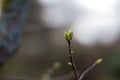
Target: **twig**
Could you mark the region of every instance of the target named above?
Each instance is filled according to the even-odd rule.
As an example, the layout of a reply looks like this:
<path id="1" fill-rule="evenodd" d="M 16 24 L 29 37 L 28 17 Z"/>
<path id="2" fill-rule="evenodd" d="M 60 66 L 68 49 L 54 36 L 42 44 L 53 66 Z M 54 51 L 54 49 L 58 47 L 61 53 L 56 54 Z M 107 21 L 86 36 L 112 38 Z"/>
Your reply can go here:
<path id="1" fill-rule="evenodd" d="M 73 72 L 74 70 L 75 79 L 78 80 L 82 80 L 85 75 L 93 68 L 98 64 L 102 62 L 102 58 L 101 58 L 97 60 L 96 61 L 96 62 L 87 69 L 84 71 L 80 77 L 79 79 L 78 76 L 76 66 L 74 62 L 73 55 L 73 53 L 71 49 L 71 41 L 73 36 L 73 32 L 74 31 L 70 30 L 69 31 L 64 33 L 64 37 L 66 40 L 68 44 L 69 52 L 70 62 L 68 63 L 71 67 L 72 65 Z"/>
<path id="2" fill-rule="evenodd" d="M 83 72 L 79 79 L 80 80 L 82 80 L 85 75 L 93 68 L 97 65 L 95 63 L 92 65 L 87 69 Z"/>
<path id="3" fill-rule="evenodd" d="M 74 62 L 73 55 L 72 56 L 73 53 L 71 49 L 71 41 L 73 36 L 73 32 L 74 31 L 70 30 L 69 31 L 64 33 L 64 37 L 66 40 L 68 44 L 69 54 L 70 62 L 68 63 L 71 67 L 72 65 L 73 72 L 74 70 L 75 79 L 78 80 L 79 80 L 78 77 L 76 66 Z"/>
<path id="4" fill-rule="evenodd" d="M 69 53 L 70 60 L 72 64 L 71 66 L 72 66 L 75 76 L 76 80 L 78 80 L 78 76 L 76 66 L 74 62 L 73 56 L 71 52 L 72 52 L 71 47 L 71 41 L 69 39 L 68 41 Z"/>
<path id="5" fill-rule="evenodd" d="M 102 58 L 98 58 L 100 59 L 96 60 L 96 62 L 83 72 L 80 77 L 79 80 L 82 80 L 86 74 L 98 64 L 102 62 Z"/>

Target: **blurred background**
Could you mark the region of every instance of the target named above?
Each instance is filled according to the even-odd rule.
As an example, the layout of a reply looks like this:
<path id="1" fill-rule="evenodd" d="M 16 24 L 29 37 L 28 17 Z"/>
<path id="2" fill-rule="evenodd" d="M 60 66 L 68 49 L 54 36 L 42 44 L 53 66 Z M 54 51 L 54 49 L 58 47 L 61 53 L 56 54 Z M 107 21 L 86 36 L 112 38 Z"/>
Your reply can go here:
<path id="1" fill-rule="evenodd" d="M 120 41 L 120 0 L 0 0 L 0 80 L 63 80 L 75 80 L 71 67 L 67 63 L 69 60 L 68 52 L 67 43 L 63 36 L 64 32 L 69 30 L 67 29 L 73 29 L 74 35 L 72 42 L 72 48 L 75 52 L 74 56 L 77 69 L 80 74 L 91 65 L 99 58 L 103 58 L 103 63 L 97 66 L 93 69 L 85 76 L 83 80 L 120 80 Z"/>

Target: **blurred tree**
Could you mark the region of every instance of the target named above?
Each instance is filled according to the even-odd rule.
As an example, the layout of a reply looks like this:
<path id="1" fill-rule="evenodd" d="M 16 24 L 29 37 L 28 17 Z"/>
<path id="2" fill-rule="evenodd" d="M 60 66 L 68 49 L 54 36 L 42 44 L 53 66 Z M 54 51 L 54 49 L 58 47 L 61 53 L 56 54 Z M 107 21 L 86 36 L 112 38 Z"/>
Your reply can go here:
<path id="1" fill-rule="evenodd" d="M 7 54 L 4 56 L 7 56 L 13 54 L 19 46 L 22 36 L 22 27 L 24 24 L 26 17 L 29 5 L 29 2 L 32 0 L 5 0 L 1 1 L 2 3 L 2 13 L 0 29 L 1 33 L 0 40 L 1 45 L 0 46 L 1 46 L 0 53 L 1 54 L 0 58 L 0 62 L 4 63 L 7 59 L 8 58 L 3 58 L 6 60 L 2 60 L 2 57 L 4 57 L 3 54 Z"/>

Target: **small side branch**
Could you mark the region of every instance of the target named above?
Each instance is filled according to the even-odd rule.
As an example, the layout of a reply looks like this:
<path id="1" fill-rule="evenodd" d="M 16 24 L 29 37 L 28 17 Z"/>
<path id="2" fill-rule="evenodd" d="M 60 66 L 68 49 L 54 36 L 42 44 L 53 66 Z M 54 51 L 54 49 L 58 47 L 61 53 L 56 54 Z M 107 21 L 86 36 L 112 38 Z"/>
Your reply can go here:
<path id="1" fill-rule="evenodd" d="M 83 72 L 80 77 L 79 80 L 82 80 L 86 74 L 98 64 L 102 62 L 102 58 L 101 58 L 97 60 L 96 61 L 96 62 Z"/>

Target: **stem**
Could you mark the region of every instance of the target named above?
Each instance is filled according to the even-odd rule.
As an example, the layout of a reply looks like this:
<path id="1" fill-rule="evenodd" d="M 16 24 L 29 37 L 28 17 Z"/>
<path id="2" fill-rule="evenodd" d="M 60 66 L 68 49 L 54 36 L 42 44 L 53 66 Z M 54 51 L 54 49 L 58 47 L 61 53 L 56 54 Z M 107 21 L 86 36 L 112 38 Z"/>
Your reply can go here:
<path id="1" fill-rule="evenodd" d="M 68 40 L 68 44 L 69 52 L 70 62 L 73 64 L 71 65 L 74 72 L 75 78 L 77 80 L 79 80 L 78 77 L 76 66 L 74 62 L 74 61 L 71 51 L 72 53 L 71 46 L 71 42 L 72 41 Z"/>
<path id="2" fill-rule="evenodd" d="M 79 79 L 80 80 L 82 80 L 85 75 L 93 68 L 96 66 L 96 63 L 95 63 L 92 65 L 87 69 L 83 72 Z"/>

